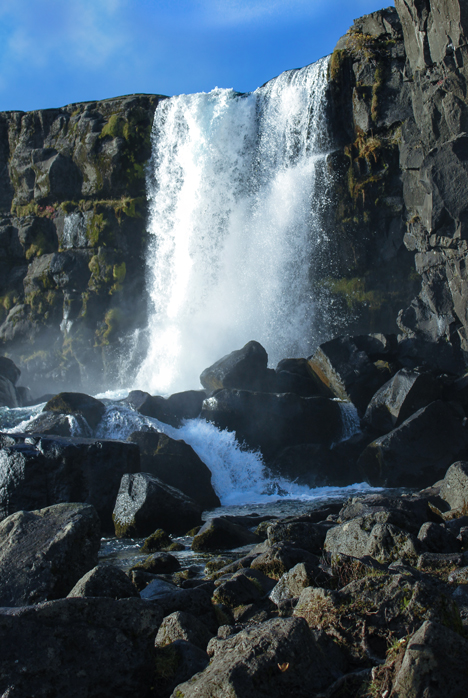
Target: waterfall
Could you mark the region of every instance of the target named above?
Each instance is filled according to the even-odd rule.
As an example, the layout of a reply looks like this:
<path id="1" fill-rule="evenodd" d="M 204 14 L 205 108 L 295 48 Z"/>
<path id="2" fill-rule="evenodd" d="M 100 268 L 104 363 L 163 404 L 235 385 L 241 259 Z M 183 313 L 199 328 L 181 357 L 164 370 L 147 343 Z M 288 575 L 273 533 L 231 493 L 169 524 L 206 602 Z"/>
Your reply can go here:
<path id="1" fill-rule="evenodd" d="M 282 358 L 309 355 L 314 347 L 314 303 L 310 278 L 313 261 L 324 235 L 321 225 L 320 208 L 324 199 L 325 158 L 329 148 L 325 114 L 328 59 L 299 70 L 288 71 L 247 95 L 224 89 L 175 97 L 162 101 L 156 110 L 152 136 L 153 151 L 148 178 L 148 196 L 150 208 L 147 268 L 151 310 L 148 332 L 149 349 L 135 382 L 141 389 L 160 394 L 199 387 L 199 373 L 222 356 L 255 338 L 267 349 L 272 366 Z"/>

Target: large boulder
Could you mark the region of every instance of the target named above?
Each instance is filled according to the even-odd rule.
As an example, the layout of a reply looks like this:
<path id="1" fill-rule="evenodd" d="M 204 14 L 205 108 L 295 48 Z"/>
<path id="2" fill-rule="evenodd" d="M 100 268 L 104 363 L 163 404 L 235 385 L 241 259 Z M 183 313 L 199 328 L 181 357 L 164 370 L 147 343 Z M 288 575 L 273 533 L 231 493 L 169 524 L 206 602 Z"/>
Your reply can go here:
<path id="1" fill-rule="evenodd" d="M 180 535 L 201 524 L 201 516 L 203 508 L 179 490 L 170 486 L 148 473 L 137 473 L 133 474 L 125 474 L 122 478 L 113 513 L 113 518 L 116 536 L 120 538 L 137 536 L 141 537 L 148 536 L 158 528 Z"/>
<path id="2" fill-rule="evenodd" d="M 260 449 L 267 458 L 273 457 L 281 450 L 289 446 L 302 443 L 322 443 L 327 445 L 340 440 L 343 432 L 343 423 L 340 407 L 337 401 L 322 397 L 312 397 L 306 398 L 290 393 L 280 394 L 223 389 L 219 391 L 216 395 L 204 401 L 201 416 L 220 428 L 235 431 L 239 442 L 244 441 L 251 448 Z"/>
<path id="3" fill-rule="evenodd" d="M 278 698 L 285 696 L 305 697 L 318 692 L 331 684 L 336 677 L 334 667 L 324 654 L 305 622 L 300 618 L 272 619 L 263 623 L 252 625 L 238 633 L 225 639 L 214 638 L 208 645 L 208 654 L 212 656 L 209 666 L 186 683 L 181 684 L 177 690 L 186 698 L 198 696 L 212 696 L 212 698 L 239 697 Z"/>
<path id="4" fill-rule="evenodd" d="M 384 385 L 373 396 L 366 410 L 364 417 L 364 422 L 375 431 L 382 434 L 389 432 L 399 425 L 417 411 L 440 397 L 440 386 L 429 371 L 421 372 L 408 369 L 401 369 Z"/>
<path id="5" fill-rule="evenodd" d="M 309 365 L 311 369 L 333 393 L 337 397 L 343 400 L 352 402 L 362 417 L 370 400 L 374 394 L 392 376 L 388 364 L 380 364 L 371 360 L 366 352 L 360 348 L 359 338 L 343 336 L 331 340 L 320 345 L 313 355 L 309 359 Z M 367 349 L 369 344 L 362 341 L 361 345 Z"/>
<path id="6" fill-rule="evenodd" d="M 220 501 L 211 484 L 211 472 L 191 447 L 182 440 L 175 440 L 164 434 L 155 432 L 133 432 L 127 440 L 138 444 L 140 450 L 141 470 L 154 476 L 171 486 L 179 489 L 205 509 L 220 507 Z"/>
<path id="7" fill-rule="evenodd" d="M 123 473 L 138 472 L 140 468 L 138 447 L 134 444 L 113 440 L 98 440 L 79 438 L 48 437 L 13 434 L 4 437 L 0 457 L 0 521 L 18 510 L 34 510 L 65 502 L 80 502 L 92 504 L 98 513 L 103 531 L 107 533 L 113 533 L 112 513 Z"/>
<path id="8" fill-rule="evenodd" d="M 93 430 L 96 428 L 103 416 L 106 410 L 105 405 L 100 401 L 92 397 L 82 393 L 63 392 L 56 395 L 47 402 L 43 409 L 44 412 L 54 412 L 62 414 L 77 414 L 82 416 Z"/>
<path id="9" fill-rule="evenodd" d="M 364 450 L 358 461 L 358 465 L 366 481 L 373 486 L 398 487 L 428 487 L 443 476 L 451 463 L 464 454 L 467 444 L 467 432 L 463 424 L 463 415 L 450 404 L 439 401 L 435 401 L 417 412 L 390 433 L 375 440 Z"/>
<path id="10" fill-rule="evenodd" d="M 468 654 L 468 640 L 439 622 L 425 621 L 422 625 L 409 639 L 403 659 L 394 681 L 391 694 L 395 698 L 415 698 L 421 696 L 443 696 L 447 698 L 459 698 L 466 695 L 468 675 L 466 668 L 466 658 Z"/>
<path id="11" fill-rule="evenodd" d="M 254 545 L 261 542 L 261 538 L 246 527 L 223 517 L 215 517 L 208 520 L 202 527 L 194 537 L 192 544 L 192 550 L 197 551 L 209 551 L 222 550 L 239 547 L 250 544 Z"/>
<path id="12" fill-rule="evenodd" d="M 158 631 L 155 642 L 157 646 L 165 646 L 177 640 L 182 640 L 190 642 L 201 649 L 205 650 L 208 643 L 213 635 L 203 623 L 192 614 L 180 611 L 175 611 L 164 618 Z"/>
<path id="13" fill-rule="evenodd" d="M 124 598 L 139 597 L 139 593 L 125 572 L 115 565 L 109 564 L 100 564 L 92 569 L 80 578 L 68 594 L 68 598 L 75 597 L 104 597 L 116 599 Z"/>
<path id="14" fill-rule="evenodd" d="M 440 496 L 450 505 L 451 509 L 460 510 L 464 509 L 466 513 L 468 506 L 468 461 L 459 461 L 452 464 L 448 469 L 443 479 L 440 484 Z"/>
<path id="15" fill-rule="evenodd" d="M 82 504 L 59 504 L 37 511 L 20 511 L 8 517 L 0 523 L 0 606 L 25 606 L 66 596 L 81 577 L 97 564 L 98 551 L 100 546 L 100 527 L 99 518 L 93 506 Z"/>
<path id="16" fill-rule="evenodd" d="M 2 639 L 2 650 L 0 658 L 0 694 L 6 696 L 34 696 L 38 698 L 61 695 L 70 698 L 116 698 L 130 698 L 137 695 L 142 697 L 150 696 L 154 678 L 154 640 L 163 616 L 158 606 L 139 599 L 67 598 L 30 607 L 0 610 L 0 635 Z"/>
<path id="17" fill-rule="evenodd" d="M 267 369 L 268 356 L 264 348 L 257 341 L 250 341 L 241 349 L 234 351 L 220 359 L 201 373 L 200 380 L 201 384 L 209 391 L 214 391 L 226 388 L 257 391 L 263 389 L 268 376 Z"/>

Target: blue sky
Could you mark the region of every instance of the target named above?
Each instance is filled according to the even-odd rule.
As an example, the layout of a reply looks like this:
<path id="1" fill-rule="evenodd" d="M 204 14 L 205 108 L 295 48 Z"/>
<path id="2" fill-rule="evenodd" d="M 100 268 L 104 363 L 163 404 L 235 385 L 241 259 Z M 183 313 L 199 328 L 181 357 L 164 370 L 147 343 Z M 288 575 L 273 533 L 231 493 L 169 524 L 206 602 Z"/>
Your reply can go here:
<path id="1" fill-rule="evenodd" d="M 284 70 L 304 66 L 331 52 L 339 37 L 345 33 L 355 18 L 394 3 L 380 0 L 6 0 L 0 0 L 0 110 L 32 110 L 138 92 L 165 94 L 169 95 L 211 90 L 215 87 L 231 87 L 239 91 L 251 91 Z"/>

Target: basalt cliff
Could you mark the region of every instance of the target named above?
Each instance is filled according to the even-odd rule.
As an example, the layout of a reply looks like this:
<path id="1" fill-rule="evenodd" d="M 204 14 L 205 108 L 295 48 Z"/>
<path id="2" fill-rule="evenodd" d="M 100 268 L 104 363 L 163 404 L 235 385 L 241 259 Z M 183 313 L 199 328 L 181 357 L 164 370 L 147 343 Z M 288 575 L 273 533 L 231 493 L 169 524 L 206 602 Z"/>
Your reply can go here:
<path id="1" fill-rule="evenodd" d="M 328 115 L 334 140 L 327 164 L 334 183 L 323 215 L 326 238 L 319 262 L 315 261 L 315 291 L 319 307 L 335 307 L 334 315 L 324 311 L 322 340 L 341 333 L 400 332 L 406 339 L 407 352 L 450 372 L 463 373 L 468 357 L 468 291 L 465 268 L 468 224 L 468 132 L 467 61 L 468 11 L 461 0 L 396 0 L 394 7 L 358 19 L 336 47 L 329 62 Z M 127 350 L 135 331 L 147 324 L 147 296 L 145 288 L 145 260 L 147 216 L 145 169 L 151 154 L 151 129 L 155 110 L 162 96 L 136 95 L 27 113 L 7 112 L 0 114 L 0 351 L 21 366 L 23 382 L 36 393 L 72 387 L 94 392 L 115 382 L 118 372 L 131 373 L 133 365 L 122 366 L 122 357 L 132 355 L 135 366 L 142 357 Z"/>

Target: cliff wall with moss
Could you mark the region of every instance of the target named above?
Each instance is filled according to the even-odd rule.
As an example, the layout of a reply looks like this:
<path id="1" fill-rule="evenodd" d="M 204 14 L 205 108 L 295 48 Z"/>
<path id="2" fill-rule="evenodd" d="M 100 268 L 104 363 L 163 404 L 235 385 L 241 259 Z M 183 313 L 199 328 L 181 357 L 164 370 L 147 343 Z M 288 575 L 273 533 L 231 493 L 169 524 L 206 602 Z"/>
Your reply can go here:
<path id="1" fill-rule="evenodd" d="M 36 394 L 42 390 L 74 386 L 94 391 L 115 382 L 120 366 L 121 342 L 146 323 L 146 295 L 144 289 L 144 263 L 146 216 L 145 165 L 151 153 L 150 136 L 155 108 L 162 97 L 153 95 L 135 95 L 32 112 L 5 112 L 0 114 L 0 341 L 3 352 L 15 359 L 23 371 L 22 382 L 31 386 Z"/>

